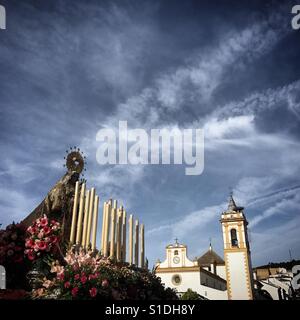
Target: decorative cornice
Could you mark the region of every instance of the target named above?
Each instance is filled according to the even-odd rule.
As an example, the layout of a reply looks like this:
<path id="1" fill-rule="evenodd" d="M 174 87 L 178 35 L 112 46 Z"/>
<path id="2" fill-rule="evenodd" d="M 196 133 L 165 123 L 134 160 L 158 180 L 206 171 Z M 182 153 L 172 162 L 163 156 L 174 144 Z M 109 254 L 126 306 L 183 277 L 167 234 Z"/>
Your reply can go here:
<path id="1" fill-rule="evenodd" d="M 221 223 L 232 222 L 239 222 L 237 221 L 245 222 L 247 225 L 247 220 L 244 218 L 239 217 L 233 218 L 235 217 L 231 218 L 231 217 L 229 218 L 221 218 L 220 221 Z"/>
<path id="2" fill-rule="evenodd" d="M 191 267 L 177 267 L 171 268 L 173 267 L 162 268 L 158 267 L 155 271 L 157 273 L 165 273 L 186 272 L 193 272 L 197 271 L 200 272 L 200 267 L 198 266 L 193 266 Z"/>

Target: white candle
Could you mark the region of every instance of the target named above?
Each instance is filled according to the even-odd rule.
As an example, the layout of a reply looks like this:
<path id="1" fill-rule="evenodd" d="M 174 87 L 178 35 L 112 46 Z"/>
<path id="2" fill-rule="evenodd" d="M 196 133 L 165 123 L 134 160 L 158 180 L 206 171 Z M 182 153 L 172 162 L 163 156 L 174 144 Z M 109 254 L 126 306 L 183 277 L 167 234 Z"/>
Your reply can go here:
<path id="1" fill-rule="evenodd" d="M 117 261 L 120 261 L 121 259 L 121 242 L 122 222 L 122 210 L 123 209 L 119 208 L 117 214 L 117 228 L 116 245 L 116 255 Z"/>
<path id="2" fill-rule="evenodd" d="M 111 211 L 111 226 L 110 243 L 110 258 L 112 258 L 112 260 L 115 256 L 115 238 L 116 220 L 116 209 L 114 206 Z"/>
<path id="3" fill-rule="evenodd" d="M 82 248 L 85 248 L 86 239 L 87 229 L 88 219 L 89 209 L 89 205 L 90 193 L 89 189 L 86 193 L 84 209 L 84 221 L 83 226 L 82 243 Z"/>
<path id="4" fill-rule="evenodd" d="M 83 183 L 81 189 L 80 197 L 79 212 L 77 226 L 76 244 L 79 245 L 82 237 L 81 231 L 82 233 L 82 225 L 83 211 L 84 207 L 85 193 L 85 183 Z"/>
<path id="5" fill-rule="evenodd" d="M 133 264 L 133 215 L 131 214 L 129 218 L 129 263 L 132 264 Z"/>
<path id="6" fill-rule="evenodd" d="M 105 215 L 105 220 L 104 237 L 104 243 L 103 254 L 106 258 L 108 255 L 109 243 L 109 232 L 110 228 L 111 212 L 111 204 L 110 202 L 106 204 Z"/>
<path id="7" fill-rule="evenodd" d="M 96 236 L 97 232 L 98 216 L 99 197 L 99 196 L 96 195 L 95 197 L 94 204 L 93 225 L 92 238 L 92 250 L 94 251 L 96 248 Z"/>
<path id="8" fill-rule="evenodd" d="M 122 236 L 123 236 L 122 243 L 122 261 L 126 262 L 126 226 L 127 228 L 126 221 L 126 212 L 124 209 L 123 214 L 122 229 L 123 227 Z"/>
<path id="9" fill-rule="evenodd" d="M 104 253 L 104 243 L 105 227 L 105 216 L 106 206 L 106 202 L 104 202 L 103 207 L 103 213 L 102 224 L 101 243 L 101 252 L 103 256 Z"/>
<path id="10" fill-rule="evenodd" d="M 141 268 L 144 268 L 145 266 L 145 253 L 144 238 L 144 224 L 141 224 L 141 242 L 140 240 L 141 244 Z"/>
<path id="11" fill-rule="evenodd" d="M 93 209 L 95 194 L 95 188 L 92 188 L 91 191 L 90 195 L 89 206 L 88 211 L 89 209 L 88 219 L 87 232 L 86 237 L 85 248 L 88 249 L 90 245 L 91 232 L 91 228 L 93 219 Z"/>
<path id="12" fill-rule="evenodd" d="M 135 265 L 138 266 L 139 264 L 139 222 L 137 219 L 135 222 Z"/>
<path id="13" fill-rule="evenodd" d="M 79 185 L 79 181 L 77 181 L 75 185 L 75 191 L 73 207 L 72 219 L 70 235 L 70 243 L 71 245 L 74 244 L 75 236 L 75 230 L 77 217 L 78 201 Z"/>

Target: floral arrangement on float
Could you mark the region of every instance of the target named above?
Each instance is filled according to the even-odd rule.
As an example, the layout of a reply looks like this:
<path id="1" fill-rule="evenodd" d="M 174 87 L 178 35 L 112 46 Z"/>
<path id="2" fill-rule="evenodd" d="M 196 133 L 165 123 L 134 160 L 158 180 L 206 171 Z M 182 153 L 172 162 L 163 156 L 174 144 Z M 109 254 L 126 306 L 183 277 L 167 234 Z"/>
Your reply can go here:
<path id="1" fill-rule="evenodd" d="M 25 292 L 18 292 L 6 289 L 6 298 L 16 298 L 20 296 L 35 299 L 48 299 L 85 300 L 89 299 L 110 300 L 167 300 L 177 299 L 176 293 L 172 289 L 166 288 L 161 284 L 161 280 L 148 270 L 136 267 L 127 263 L 117 262 L 102 256 L 94 251 L 76 250 L 70 249 L 64 255 L 60 247 L 61 237 L 61 224 L 45 215 L 34 221 L 30 227 L 26 228 L 20 224 L 13 224 L 0 231 L 0 264 L 4 264 L 14 280 L 19 274 L 24 281 L 18 286 Z M 18 266 L 17 269 L 9 270 L 8 265 Z M 9 285 L 8 289 L 15 289 L 13 285 Z"/>
<path id="2" fill-rule="evenodd" d="M 24 258 L 23 254 L 24 250 L 25 234 L 25 228 L 20 224 L 11 223 L 13 224 L 7 226 L 6 230 L 0 230 L 0 264 L 4 265 L 13 264 L 20 264 L 23 262 Z"/>
<path id="3" fill-rule="evenodd" d="M 59 251 L 58 242 L 61 228 L 60 223 L 54 220 L 49 220 L 45 214 L 44 216 L 36 220 L 27 230 L 27 234 L 29 235 L 26 239 L 25 246 L 26 248 L 24 252 L 27 257 L 30 261 L 35 261 L 40 259 L 48 261 L 51 256 L 56 254 Z"/>
<path id="4" fill-rule="evenodd" d="M 25 241 L 25 247 L 24 254 L 29 262 L 31 263 L 31 269 L 27 275 L 28 282 L 31 288 L 34 289 L 38 288 L 42 282 L 44 277 L 49 275 L 51 266 L 55 258 L 59 255 L 63 256 L 61 252 L 59 244 L 59 240 L 61 229 L 60 223 L 54 220 L 51 220 L 45 215 L 35 220 L 33 224 L 27 228 L 27 237 Z"/>
<path id="5" fill-rule="evenodd" d="M 89 252 L 87 253 L 82 250 L 78 252 L 74 252 L 70 249 L 65 256 L 65 266 L 61 265 L 58 261 L 52 263 L 50 278 L 45 278 L 41 287 L 33 291 L 33 298 L 52 299 L 99 299 L 122 300 L 126 299 L 137 300 L 168 299 L 177 299 L 176 293 L 169 288 L 165 289 L 161 283 L 160 278 L 158 278 L 152 273 L 147 270 L 134 267 L 124 263 L 116 263 L 107 258 Z"/>
<path id="6" fill-rule="evenodd" d="M 7 282 L 7 286 L 13 289 L 24 288 L 26 284 L 26 280 L 25 276 L 28 268 L 28 266 L 24 257 L 25 242 L 26 232 L 26 228 L 21 224 L 12 223 L 5 228 L 7 229 L 0 230 L 0 265 L 4 266 L 6 270 Z"/>

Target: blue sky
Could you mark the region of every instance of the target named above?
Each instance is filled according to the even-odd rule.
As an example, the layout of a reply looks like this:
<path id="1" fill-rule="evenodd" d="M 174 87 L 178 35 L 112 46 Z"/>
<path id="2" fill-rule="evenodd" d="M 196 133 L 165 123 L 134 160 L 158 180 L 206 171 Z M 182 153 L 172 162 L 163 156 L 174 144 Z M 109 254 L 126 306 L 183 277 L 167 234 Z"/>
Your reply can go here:
<path id="1" fill-rule="evenodd" d="M 87 177 L 88 187 L 95 186 L 102 202 L 110 197 L 119 199 L 128 210 L 146 224 L 146 252 L 151 264 L 158 258 L 164 259 L 166 245 L 178 237 L 179 241 L 188 245 L 189 258 L 201 255 L 208 247 L 210 236 L 217 253 L 222 253 L 221 229 L 219 221 L 221 213 L 226 207 L 229 190 L 233 189 L 236 202 L 244 207 L 249 222 L 253 265 L 289 259 L 289 248 L 294 258 L 300 258 L 299 228 L 300 184 L 299 178 L 300 168 L 300 32 L 291 29 L 291 9 L 295 1 L 230 1 L 75 1 L 0 1 L 7 11 L 7 30 L 0 30 L 0 151 L 2 158 L 0 165 L 0 223 L 6 224 L 22 219 L 36 207 L 54 184 L 64 174 L 63 159 L 67 147 L 77 145 L 88 157 Z M 184 167 L 173 166 L 134 166 L 130 165 L 100 166 L 96 160 L 97 147 L 96 134 L 101 128 L 118 126 L 119 120 L 127 120 L 129 128 L 203 128 L 205 136 L 205 169 L 201 176 L 185 176 Z"/>

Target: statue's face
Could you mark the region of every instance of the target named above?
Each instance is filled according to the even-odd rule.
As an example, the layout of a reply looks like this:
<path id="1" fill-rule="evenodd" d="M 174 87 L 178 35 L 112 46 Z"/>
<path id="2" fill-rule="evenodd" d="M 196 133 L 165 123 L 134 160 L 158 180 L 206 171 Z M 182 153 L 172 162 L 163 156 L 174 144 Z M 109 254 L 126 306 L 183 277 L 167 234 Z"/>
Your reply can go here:
<path id="1" fill-rule="evenodd" d="M 73 172 L 70 178 L 70 182 L 73 184 L 75 184 L 79 179 L 79 173 L 75 172 Z"/>

